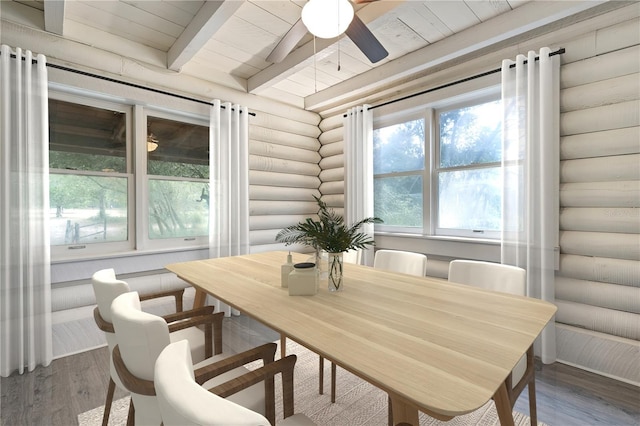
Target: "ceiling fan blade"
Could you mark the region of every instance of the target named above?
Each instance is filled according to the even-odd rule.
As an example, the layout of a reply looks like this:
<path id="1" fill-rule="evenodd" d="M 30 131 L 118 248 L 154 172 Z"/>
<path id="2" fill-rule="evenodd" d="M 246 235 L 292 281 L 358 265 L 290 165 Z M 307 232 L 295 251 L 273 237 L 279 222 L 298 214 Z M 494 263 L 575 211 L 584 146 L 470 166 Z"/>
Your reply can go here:
<path id="1" fill-rule="evenodd" d="M 388 53 L 387 51 L 357 15 L 353 15 L 355 16 L 346 31 L 347 35 L 373 64 L 387 57 Z"/>
<path id="2" fill-rule="evenodd" d="M 295 47 L 302 39 L 306 35 L 308 30 L 302 21 L 302 19 L 299 19 L 285 35 L 276 46 L 266 59 L 267 62 L 278 63 L 282 61 Z"/>

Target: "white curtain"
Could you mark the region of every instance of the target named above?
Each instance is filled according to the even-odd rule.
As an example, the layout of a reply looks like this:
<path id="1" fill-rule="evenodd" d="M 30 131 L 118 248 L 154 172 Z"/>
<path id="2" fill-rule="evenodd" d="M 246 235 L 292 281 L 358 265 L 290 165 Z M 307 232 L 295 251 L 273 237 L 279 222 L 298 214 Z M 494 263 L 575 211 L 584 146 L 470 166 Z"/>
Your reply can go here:
<path id="1" fill-rule="evenodd" d="M 21 375 L 27 368 L 30 372 L 38 365 L 48 366 L 52 359 L 51 299 L 50 284 L 49 209 L 48 101 L 46 59 L 42 54 L 34 58 L 31 52 L 18 49 L 14 53 L 7 45 L 2 45 L 0 60 L 0 165 L 0 247 L 1 265 L 0 288 L 0 375 L 5 378 L 17 370 Z"/>
<path id="2" fill-rule="evenodd" d="M 210 115 L 210 179 L 209 254 L 211 258 L 248 254 L 250 250 L 249 235 L 249 187 L 248 164 L 248 108 L 241 106 L 214 100 Z M 240 315 L 238 311 L 215 299 L 216 310 L 225 312 L 225 316 Z"/>
<path id="3" fill-rule="evenodd" d="M 504 112 L 503 149 L 504 192 L 503 197 L 503 231 L 501 249 L 502 263 L 519 266 L 527 270 L 527 291 L 529 296 L 545 300 L 553 303 L 555 294 L 554 272 L 555 268 L 555 251 L 558 246 L 559 184 L 559 56 L 549 56 L 550 48 L 543 48 L 538 55 L 532 51 L 526 56 L 520 55 L 514 60 L 504 60 L 502 66 L 502 97 Z M 545 364 L 556 361 L 555 325 L 553 318 L 536 343 L 536 352 Z"/>
<path id="4" fill-rule="evenodd" d="M 350 225 L 365 218 L 374 216 L 373 179 L 373 115 L 369 104 L 349 109 L 345 118 L 344 137 L 345 169 L 344 173 L 345 187 L 345 222 Z M 373 265 L 374 250 L 370 248 L 362 251 L 362 263 L 369 266 Z M 373 238 L 374 234 L 373 224 L 365 224 L 361 230 Z"/>

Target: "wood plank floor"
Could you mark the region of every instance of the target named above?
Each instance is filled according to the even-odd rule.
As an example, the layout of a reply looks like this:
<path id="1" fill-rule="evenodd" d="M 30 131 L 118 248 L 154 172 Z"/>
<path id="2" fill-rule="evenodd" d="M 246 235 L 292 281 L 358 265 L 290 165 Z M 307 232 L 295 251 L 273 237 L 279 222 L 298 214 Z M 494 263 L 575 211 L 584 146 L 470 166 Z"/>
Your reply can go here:
<path id="1" fill-rule="evenodd" d="M 104 347 L 54 360 L 49 367 L 40 367 L 30 373 L 1 379 L 0 425 L 5 426 L 49 425 L 64 426 L 77 424 L 77 415 L 104 404 L 108 379 L 108 350 Z M 640 388 L 610 379 L 572 367 L 557 363 L 552 365 L 539 365 L 536 376 L 538 419 L 550 426 L 583 426 L 587 425 L 640 426 Z M 275 332 L 244 316 L 224 319 L 224 351 L 234 353 L 265 342 L 277 340 L 279 336 Z M 527 392 L 525 390 L 516 404 L 515 410 L 528 414 Z M 125 392 L 117 391 L 114 399 L 126 396 Z"/>

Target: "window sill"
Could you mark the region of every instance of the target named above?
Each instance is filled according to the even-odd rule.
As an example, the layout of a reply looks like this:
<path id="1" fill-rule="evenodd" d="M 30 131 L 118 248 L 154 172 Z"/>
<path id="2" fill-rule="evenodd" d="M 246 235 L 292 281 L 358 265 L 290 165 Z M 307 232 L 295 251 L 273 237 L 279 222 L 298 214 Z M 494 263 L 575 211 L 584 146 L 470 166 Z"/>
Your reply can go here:
<path id="1" fill-rule="evenodd" d="M 382 231 L 384 232 L 376 231 L 373 235 L 384 237 L 391 237 L 406 238 L 439 241 L 456 242 L 460 242 L 474 244 L 487 244 L 500 246 L 501 242 L 497 239 L 464 237 L 458 236 L 446 236 L 406 233 Z"/>
<path id="2" fill-rule="evenodd" d="M 459 259 L 469 259 L 499 262 L 500 258 L 501 245 L 499 240 L 489 239 L 457 237 L 449 236 L 438 236 L 418 234 L 383 232 L 376 232 L 375 237 L 376 249 L 390 249 L 412 251 L 425 254 L 432 258 L 444 260 Z"/>
<path id="3" fill-rule="evenodd" d="M 59 264 L 108 259 L 127 258 L 139 256 L 147 256 L 161 254 L 183 252 L 202 250 L 208 249 L 208 246 L 190 246 L 188 247 L 180 247 L 156 249 L 138 250 L 127 250 L 114 252 L 90 253 L 84 255 L 76 253 L 75 251 L 74 256 L 52 256 L 51 260 L 51 264 Z"/>
<path id="4" fill-rule="evenodd" d="M 151 271 L 163 270 L 167 264 L 178 262 L 204 259 L 208 257 L 208 246 L 193 246 L 168 249 L 132 250 L 99 254 L 95 253 L 84 256 L 76 256 L 72 258 L 57 258 L 51 260 L 51 283 L 57 283 L 70 282 L 89 279 L 93 273 L 101 269 L 114 268 L 117 274 L 133 274 Z"/>

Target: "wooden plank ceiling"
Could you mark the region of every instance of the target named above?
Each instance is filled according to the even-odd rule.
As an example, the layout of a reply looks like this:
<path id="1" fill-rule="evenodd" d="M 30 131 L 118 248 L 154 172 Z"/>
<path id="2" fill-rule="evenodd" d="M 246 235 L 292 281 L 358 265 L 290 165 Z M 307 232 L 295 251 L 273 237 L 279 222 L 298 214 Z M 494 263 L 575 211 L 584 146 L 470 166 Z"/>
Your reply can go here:
<path id="1" fill-rule="evenodd" d="M 380 81 L 393 79 L 401 66 L 403 72 L 418 72 L 421 65 L 407 66 L 407 59 L 456 35 L 470 35 L 470 28 L 475 27 L 474 34 L 447 56 L 460 55 L 470 49 L 479 49 L 603 3 L 598 1 L 538 2 L 534 7 L 526 0 L 451 0 L 447 1 L 385 0 L 354 4 L 356 13 L 390 53 L 387 58 L 375 64 L 371 63 L 346 35 L 330 40 L 314 39 L 309 33 L 281 63 L 273 64 L 266 61 L 268 55 L 299 18 L 306 0 L 237 0 L 215 1 L 190 0 L 180 1 L 168 0 L 158 1 L 146 0 L 74 1 L 13 0 L 17 3 L 41 10 L 44 15 L 45 30 L 105 50 L 119 53 L 141 62 L 150 57 L 166 57 L 166 68 L 309 109 L 321 111 L 335 95 L 353 91 L 373 79 L 372 70 L 377 69 Z"/>

